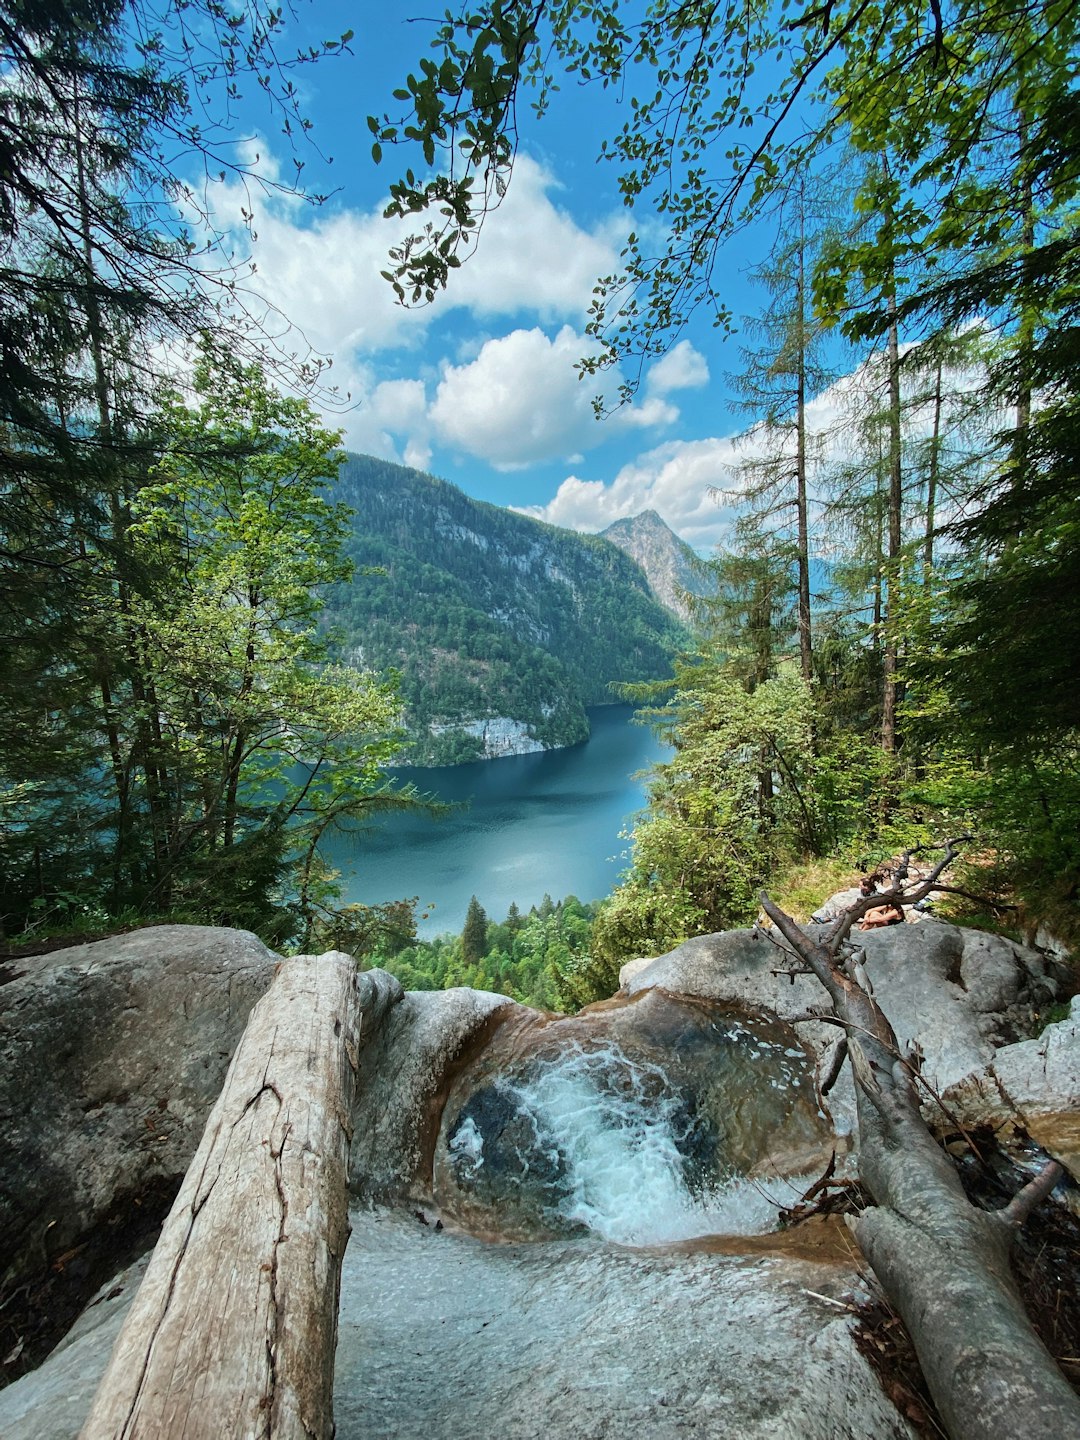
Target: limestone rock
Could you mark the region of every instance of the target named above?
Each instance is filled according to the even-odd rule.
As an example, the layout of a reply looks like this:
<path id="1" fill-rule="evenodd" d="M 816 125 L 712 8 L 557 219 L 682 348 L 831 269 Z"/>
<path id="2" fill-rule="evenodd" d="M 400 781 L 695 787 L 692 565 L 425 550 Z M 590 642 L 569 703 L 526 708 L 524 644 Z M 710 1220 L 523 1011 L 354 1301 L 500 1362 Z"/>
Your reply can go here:
<path id="1" fill-rule="evenodd" d="M 494 1245 L 383 1212 L 353 1215 L 354 1233 L 344 1261 L 334 1403 L 337 1440 L 379 1436 L 405 1440 L 455 1440 L 464 1433 L 499 1440 L 595 1440 L 616 1436 L 647 1436 L 654 1440 L 733 1436 L 754 1440 L 895 1440 L 911 1435 L 854 1344 L 844 1301 L 862 1288 L 852 1268 L 781 1257 L 628 1249 L 576 1242 Z"/>
<path id="2" fill-rule="evenodd" d="M 938 1091 L 990 1061 L 995 1045 L 1014 1039 L 1034 1010 L 1053 995 L 1054 987 L 1046 957 L 1006 939 L 929 919 L 918 925 L 899 925 L 854 935 L 877 999 L 892 1024 L 902 1050 L 917 1042 L 925 1057 L 923 1074 Z M 755 931 L 743 930 L 691 939 L 667 955 L 626 965 L 620 978 L 625 991 L 631 996 L 651 987 L 759 1007 L 788 1020 L 826 1004 L 824 991 L 812 976 L 782 974 L 785 956 L 769 939 Z M 809 1023 L 799 1027 L 801 1036 L 823 1050 L 835 1040 L 835 1028 Z"/>
<path id="3" fill-rule="evenodd" d="M 1038 1037 L 1000 1048 L 989 1064 L 974 1071 L 948 1088 L 943 1097 L 951 1113 L 963 1125 L 992 1124 L 1004 1140 L 1026 1136 L 1059 1161 L 1080 1181 L 1080 997 L 1075 997 L 1068 1017 L 1047 1027 Z"/>
<path id="4" fill-rule="evenodd" d="M 16 962 L 6 967 L 0 1037 L 0 1278 L 8 1279 L 57 1255 L 99 1225 L 123 1197 L 136 1197 L 162 1179 L 179 1180 L 192 1157 L 251 1006 L 269 984 L 278 958 L 248 932 L 193 926 L 163 926 Z"/>
<path id="5" fill-rule="evenodd" d="M 350 1185 L 355 1195 L 368 1202 L 398 1199 L 411 1194 L 421 1166 L 431 1152 L 450 1073 L 482 1044 L 496 1024 L 516 1013 L 524 1016 L 532 1013 L 505 996 L 463 988 L 437 992 L 409 992 L 386 1016 L 373 1040 L 361 1048 L 350 1162 Z"/>

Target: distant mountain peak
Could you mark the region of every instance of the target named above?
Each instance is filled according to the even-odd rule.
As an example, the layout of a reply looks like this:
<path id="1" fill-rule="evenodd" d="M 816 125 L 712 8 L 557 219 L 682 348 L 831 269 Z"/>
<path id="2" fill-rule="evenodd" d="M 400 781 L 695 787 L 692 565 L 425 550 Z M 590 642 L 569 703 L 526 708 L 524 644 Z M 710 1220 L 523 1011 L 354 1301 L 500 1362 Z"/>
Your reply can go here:
<path id="1" fill-rule="evenodd" d="M 640 565 L 656 598 L 672 613 L 685 622 L 689 617 L 689 607 L 685 598 L 686 592 L 696 595 L 708 594 L 710 586 L 695 568 L 696 557 L 691 547 L 676 534 L 659 513 L 650 508 L 634 516 L 618 519 L 601 532 L 601 536 L 617 546 Z"/>

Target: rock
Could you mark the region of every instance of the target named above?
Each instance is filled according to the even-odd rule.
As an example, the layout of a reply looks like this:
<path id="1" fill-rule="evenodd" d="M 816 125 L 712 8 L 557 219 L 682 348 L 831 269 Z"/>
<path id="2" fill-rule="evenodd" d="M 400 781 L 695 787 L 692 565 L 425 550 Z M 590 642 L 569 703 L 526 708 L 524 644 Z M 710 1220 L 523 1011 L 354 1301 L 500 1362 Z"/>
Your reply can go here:
<path id="1" fill-rule="evenodd" d="M 1046 1027 L 1038 1037 L 1000 1048 L 991 1061 L 950 1086 L 942 1096 L 951 1114 L 962 1126 L 992 1124 L 1000 1139 L 1023 1144 L 1025 1136 L 1059 1161 L 1080 1181 L 1080 997 L 1075 997 L 1068 1017 Z"/>
<path id="2" fill-rule="evenodd" d="M 7 1440 L 74 1440 L 82 1427 L 121 1326 L 134 1299 L 150 1257 L 146 1255 L 102 1287 L 70 1331 L 43 1364 L 0 1392 L 0 1434 Z"/>
<path id="3" fill-rule="evenodd" d="M 7 965 L 0 1022 L 0 1174 L 0 1277 L 6 1283 L 80 1243 L 126 1202 L 137 1202 L 145 1191 L 163 1191 L 166 1206 L 195 1149 L 251 1006 L 269 984 L 278 958 L 248 932 L 193 926 L 157 927 Z"/>
<path id="4" fill-rule="evenodd" d="M 939 1091 L 990 1060 L 995 1045 L 1016 1038 L 1037 1008 L 1053 996 L 1054 986 L 1046 956 L 1004 938 L 928 919 L 916 926 L 899 925 L 854 935 L 877 1000 L 888 1017 L 904 1051 L 916 1041 L 924 1054 L 923 1073 L 928 1083 Z M 663 957 L 625 966 L 619 980 L 629 996 L 653 987 L 758 1007 L 789 1021 L 827 1003 L 824 991 L 812 976 L 783 974 L 785 955 L 762 933 L 744 930 L 691 939 Z M 799 1025 L 799 1034 L 822 1053 L 835 1042 L 836 1028 L 813 1022 Z"/>
<path id="5" fill-rule="evenodd" d="M 911 1435 L 855 1345 L 845 1301 L 862 1286 L 852 1268 L 771 1255 L 752 1257 L 664 1250 L 631 1250 L 571 1241 L 494 1245 L 383 1212 L 353 1215 L 354 1233 L 344 1261 L 334 1403 L 337 1440 L 378 1436 L 406 1440 L 453 1440 L 466 1433 L 498 1440 L 589 1440 L 622 1435 L 662 1440 L 730 1436 L 746 1440 L 895 1440 Z"/>
<path id="6" fill-rule="evenodd" d="M 435 1151 L 433 1194 L 441 1214 L 477 1234 L 517 1240 L 592 1233 L 623 1244 L 655 1244 L 716 1232 L 737 1233 L 775 1227 L 776 1209 L 762 1201 L 762 1191 L 776 1192 L 786 1204 L 806 1187 L 800 1182 L 790 1196 L 784 1180 L 823 1170 L 835 1142 L 817 1101 L 812 1060 L 793 1029 L 776 1021 L 654 989 L 621 1004 L 609 1003 L 570 1017 L 535 1016 L 500 1028 L 475 1061 L 459 1070 L 449 1090 Z"/>
<path id="7" fill-rule="evenodd" d="M 423 1225 L 410 1215 L 357 1209 L 343 1269 L 334 1401 L 337 1440 L 452 1440 L 471 1433 L 497 1440 L 590 1440 L 627 1433 L 665 1440 L 736 1434 L 749 1440 L 908 1440 L 912 1433 L 892 1407 L 853 1339 L 849 1302 L 866 1294 L 857 1272 L 827 1248 L 819 1262 L 781 1253 L 745 1255 L 658 1249 L 639 1251 L 563 1242 L 497 1246 Z M 6 1440 L 76 1440 L 140 1273 L 137 1269 L 116 1278 L 41 1368 L 0 1393 L 0 1432 Z"/>
<path id="8" fill-rule="evenodd" d="M 429 1196 L 430 1180 L 417 1182 L 422 1167 L 430 1158 L 451 1071 L 473 1055 L 500 1021 L 533 1013 L 505 996 L 463 988 L 437 992 L 409 992 L 385 1017 L 375 1038 L 361 1049 L 350 1163 L 350 1185 L 355 1196 L 367 1202 L 397 1200 L 410 1196 L 424 1202 Z"/>

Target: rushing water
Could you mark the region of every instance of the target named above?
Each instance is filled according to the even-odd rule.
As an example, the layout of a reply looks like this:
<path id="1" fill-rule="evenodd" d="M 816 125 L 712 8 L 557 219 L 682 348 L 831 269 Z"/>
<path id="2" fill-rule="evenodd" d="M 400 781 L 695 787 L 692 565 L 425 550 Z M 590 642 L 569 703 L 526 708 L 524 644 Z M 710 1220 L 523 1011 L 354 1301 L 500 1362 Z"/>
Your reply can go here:
<path id="1" fill-rule="evenodd" d="M 763 1017 L 659 991 L 566 1018 L 511 1016 L 482 1052 L 457 1075 L 447 1097 L 433 1159 L 433 1195 L 443 1214 L 473 1233 L 520 1240 L 589 1234 L 624 1245 L 664 1243 L 712 1234 L 750 1234 L 774 1229 L 778 1207 L 790 1204 L 805 1186 L 796 1178 L 824 1164 L 832 1139 L 817 1097 L 810 1058 L 791 1028 Z"/>
<path id="2" fill-rule="evenodd" d="M 490 917 L 501 921 L 513 901 L 524 911 L 548 894 L 557 899 L 572 893 L 586 902 L 609 894 L 626 862 L 627 842 L 619 836 L 627 820 L 644 804 L 643 784 L 633 776 L 665 753 L 650 728 L 633 723 L 630 706 L 601 707 L 590 712 L 592 732 L 587 743 L 567 749 L 444 768 L 396 770 L 394 776 L 446 801 L 464 805 L 435 822 L 420 813 L 386 816 L 357 840 L 339 839 L 327 850 L 327 857 L 345 878 L 345 900 L 372 903 L 417 895 L 427 916 L 419 925 L 422 936 L 461 929 L 470 897 L 475 893 Z"/>

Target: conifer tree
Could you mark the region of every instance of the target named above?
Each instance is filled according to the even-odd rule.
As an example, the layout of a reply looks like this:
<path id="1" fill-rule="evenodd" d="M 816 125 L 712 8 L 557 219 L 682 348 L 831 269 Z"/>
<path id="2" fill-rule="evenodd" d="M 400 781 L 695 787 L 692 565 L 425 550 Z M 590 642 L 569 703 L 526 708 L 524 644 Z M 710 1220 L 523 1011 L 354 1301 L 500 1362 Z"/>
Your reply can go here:
<path id="1" fill-rule="evenodd" d="M 483 958 L 487 950 L 488 917 L 474 894 L 470 900 L 461 936 L 462 960 L 465 966 L 478 964 Z"/>

